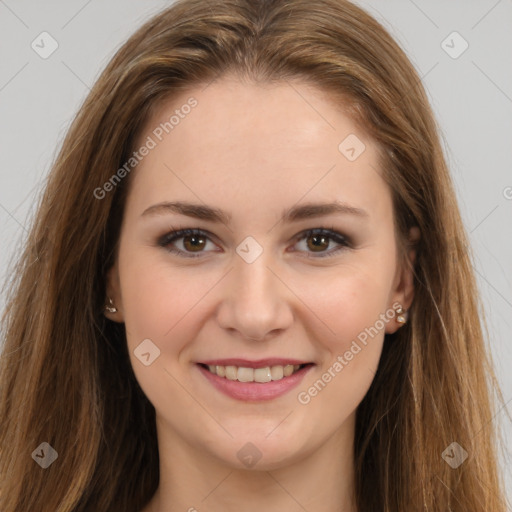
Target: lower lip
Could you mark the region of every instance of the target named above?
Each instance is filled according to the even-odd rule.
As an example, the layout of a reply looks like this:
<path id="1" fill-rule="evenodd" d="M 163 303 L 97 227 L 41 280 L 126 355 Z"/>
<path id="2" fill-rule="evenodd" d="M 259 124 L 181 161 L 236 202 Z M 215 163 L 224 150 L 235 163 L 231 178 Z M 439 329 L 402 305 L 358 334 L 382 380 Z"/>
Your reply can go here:
<path id="1" fill-rule="evenodd" d="M 202 373 L 210 382 L 215 387 L 220 391 L 232 398 L 245 401 L 262 401 L 274 399 L 286 393 L 298 385 L 304 377 L 314 365 L 310 365 L 306 366 L 289 376 L 276 381 L 271 381 L 267 383 L 247 382 L 240 382 L 236 380 L 230 380 L 212 373 L 209 370 L 198 364 L 197 366 Z"/>

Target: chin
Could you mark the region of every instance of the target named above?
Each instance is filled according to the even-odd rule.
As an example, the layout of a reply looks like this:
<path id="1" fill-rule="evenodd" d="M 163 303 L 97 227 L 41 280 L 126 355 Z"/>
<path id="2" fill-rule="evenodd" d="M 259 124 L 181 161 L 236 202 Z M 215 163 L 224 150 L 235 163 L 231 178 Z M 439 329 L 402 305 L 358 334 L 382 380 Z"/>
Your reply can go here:
<path id="1" fill-rule="evenodd" d="M 215 454 L 218 458 L 222 459 L 227 466 L 237 469 L 244 469 L 254 471 L 268 471 L 278 469 L 292 464 L 307 455 L 308 450 L 306 449 L 305 442 L 301 444 L 298 434 L 286 433 L 285 443 L 282 436 L 272 439 L 272 434 L 268 437 L 268 431 L 266 434 L 254 435 L 256 434 L 234 435 L 234 439 L 227 440 L 221 451 Z"/>

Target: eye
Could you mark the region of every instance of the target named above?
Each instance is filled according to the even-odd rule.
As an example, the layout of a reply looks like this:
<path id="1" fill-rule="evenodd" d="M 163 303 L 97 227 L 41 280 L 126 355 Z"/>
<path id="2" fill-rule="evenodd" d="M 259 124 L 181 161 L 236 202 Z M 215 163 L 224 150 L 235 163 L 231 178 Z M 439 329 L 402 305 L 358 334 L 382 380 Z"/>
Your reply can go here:
<path id="1" fill-rule="evenodd" d="M 160 238 L 158 244 L 173 253 L 187 257 L 199 257 L 203 251 L 202 249 L 207 245 L 207 240 L 209 240 L 209 235 L 205 231 L 198 229 L 179 229 L 181 230 L 172 231 Z M 179 240 L 183 249 L 178 248 L 173 244 Z"/>
<path id="2" fill-rule="evenodd" d="M 299 235 L 298 241 L 305 240 L 305 244 L 306 250 L 311 249 L 314 255 L 307 253 L 306 257 L 320 258 L 325 257 L 329 257 L 351 246 L 349 239 L 337 231 L 333 228 L 329 229 L 320 227 L 305 231 Z M 331 242 L 333 242 L 339 246 L 329 251 L 324 250 L 330 246 Z"/>
<path id="3" fill-rule="evenodd" d="M 305 252 L 312 251 L 306 257 L 318 258 L 331 256 L 340 251 L 351 246 L 349 239 L 333 229 L 321 228 L 315 228 L 303 232 L 295 237 L 296 243 L 305 240 Z M 158 240 L 158 245 L 165 248 L 172 253 L 191 258 L 200 257 L 201 253 L 208 252 L 203 250 L 211 241 L 209 233 L 200 229 L 180 229 L 168 233 Z M 331 250 L 326 251 L 333 242 L 339 246 Z M 177 241 L 181 248 L 175 246 Z"/>

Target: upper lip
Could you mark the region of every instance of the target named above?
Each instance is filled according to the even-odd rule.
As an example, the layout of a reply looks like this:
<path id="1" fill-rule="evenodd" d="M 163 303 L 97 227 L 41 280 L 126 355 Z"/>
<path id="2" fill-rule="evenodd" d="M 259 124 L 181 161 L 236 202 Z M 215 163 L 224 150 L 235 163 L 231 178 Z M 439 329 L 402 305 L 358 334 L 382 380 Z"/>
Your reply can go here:
<path id="1" fill-rule="evenodd" d="M 298 365 L 302 365 L 311 363 L 311 361 L 307 361 L 295 359 L 283 358 L 269 358 L 257 360 L 250 360 L 239 358 L 230 358 L 226 359 L 220 359 L 201 361 L 198 363 L 210 366 L 232 366 L 252 368 L 261 368 L 275 366 Z"/>

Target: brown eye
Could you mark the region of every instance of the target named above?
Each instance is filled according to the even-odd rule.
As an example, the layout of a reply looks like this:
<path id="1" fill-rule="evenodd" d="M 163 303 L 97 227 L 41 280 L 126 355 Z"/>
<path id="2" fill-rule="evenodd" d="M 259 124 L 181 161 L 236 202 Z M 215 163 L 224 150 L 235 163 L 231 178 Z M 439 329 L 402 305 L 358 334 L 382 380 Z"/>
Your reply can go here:
<path id="1" fill-rule="evenodd" d="M 308 243 L 308 248 L 312 249 L 315 252 L 319 252 L 323 250 L 328 248 L 329 244 L 329 238 L 324 235 L 309 235 L 307 238 L 308 242 L 311 241 L 311 243 Z"/>
<path id="2" fill-rule="evenodd" d="M 305 252 L 307 257 L 319 258 L 331 256 L 346 248 L 350 247 L 349 239 L 333 229 L 319 228 L 305 231 L 299 239 L 299 241 L 306 240 L 305 249 L 300 252 Z M 333 243 L 338 246 L 331 250 L 327 250 L 332 242 Z M 315 253 L 317 254 L 311 257 L 311 253 Z"/>
<path id="3" fill-rule="evenodd" d="M 198 229 L 183 229 L 181 230 L 173 231 L 165 235 L 158 240 L 158 244 L 166 249 L 170 252 L 187 257 L 198 257 L 205 253 L 210 252 L 204 250 L 210 238 L 208 234 Z M 176 247 L 176 245 L 180 245 L 183 247 Z"/>
<path id="4" fill-rule="evenodd" d="M 187 235 L 183 237 L 183 245 L 187 251 L 198 252 L 203 249 L 206 244 L 204 236 L 200 235 Z"/>
<path id="5" fill-rule="evenodd" d="M 306 240 L 305 246 L 298 251 L 306 253 L 306 257 L 318 258 L 331 256 L 346 248 L 351 247 L 349 239 L 333 229 L 320 228 L 316 228 L 304 232 L 299 237 L 297 243 Z M 209 241 L 214 245 L 208 233 L 198 229 L 181 229 L 169 233 L 165 235 L 158 240 L 158 244 L 166 249 L 170 252 L 185 257 L 199 257 L 211 251 L 204 250 Z M 339 247 L 328 250 L 332 242 Z M 179 247 L 181 241 L 181 247 Z"/>

